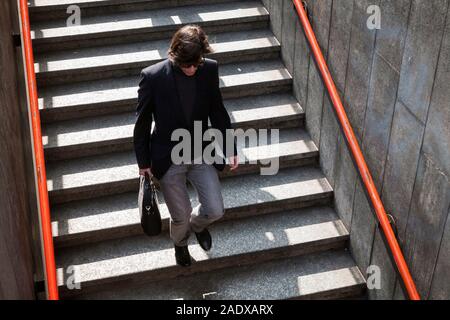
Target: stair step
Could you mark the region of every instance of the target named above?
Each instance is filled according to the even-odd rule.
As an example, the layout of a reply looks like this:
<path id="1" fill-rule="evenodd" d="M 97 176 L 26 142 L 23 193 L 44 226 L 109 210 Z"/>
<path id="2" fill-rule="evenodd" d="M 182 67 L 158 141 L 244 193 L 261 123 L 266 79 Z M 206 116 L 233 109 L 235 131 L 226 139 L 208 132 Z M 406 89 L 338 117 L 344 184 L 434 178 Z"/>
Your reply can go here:
<path id="1" fill-rule="evenodd" d="M 117 43 L 122 43 L 140 40 L 161 39 L 169 37 L 180 27 L 187 24 L 197 24 L 202 26 L 207 33 L 218 31 L 246 30 L 268 26 L 269 16 L 268 12 L 260 1 L 238 1 L 234 2 L 216 3 L 191 6 L 182 6 L 170 8 L 151 10 L 142 10 L 109 14 L 101 14 L 94 16 L 81 16 L 81 26 L 67 26 L 66 18 L 57 20 L 37 22 L 33 24 L 31 35 L 33 40 L 33 46 L 36 52 L 103 45 Z"/>
<path id="2" fill-rule="evenodd" d="M 137 91 L 140 77 L 136 76 L 90 81 L 68 85 L 61 85 L 45 88 L 40 91 L 39 104 L 42 122 L 47 122 L 122 112 L 134 110 L 137 102 Z M 291 89 L 292 77 L 279 59 L 255 62 L 241 62 L 219 66 L 220 86 L 224 99 L 235 98 L 277 92 L 285 92 Z"/>
<path id="3" fill-rule="evenodd" d="M 37 80 L 40 87 L 57 84 L 92 80 L 113 77 L 139 74 L 140 69 L 166 58 L 170 43 L 170 39 L 150 41 L 100 47 L 76 49 L 37 55 L 35 65 Z M 280 44 L 269 29 L 231 32 L 213 34 L 209 34 L 209 41 L 215 52 L 206 56 L 222 64 L 227 63 L 252 60 L 259 61 L 264 58 L 275 58 L 279 55 Z"/>
<path id="4" fill-rule="evenodd" d="M 356 298 L 361 297 L 365 291 L 365 280 L 349 253 L 344 250 L 331 250 L 329 251 L 265 262 L 257 265 L 244 266 L 218 270 L 183 277 L 181 282 L 179 278 L 129 286 L 118 285 L 113 289 L 83 294 L 76 299 L 96 300 L 100 299 L 113 300 L 252 300 L 320 299 L 333 299 Z"/>
<path id="5" fill-rule="evenodd" d="M 47 182 L 50 200 L 53 204 L 70 201 L 135 190 L 137 185 L 138 171 L 134 152 L 128 151 L 119 153 L 48 163 L 47 168 Z M 259 172 L 260 164 L 271 159 L 278 159 L 280 167 L 286 167 L 305 163 L 317 162 L 318 149 L 305 131 L 301 129 L 286 129 L 279 132 L 279 143 L 270 143 L 265 145 L 245 147 L 238 137 L 237 141 L 241 164 L 236 170 L 228 172 L 227 175 L 236 175 L 253 172 Z M 248 163 L 257 160 L 258 164 Z"/>
<path id="6" fill-rule="evenodd" d="M 123 12 L 167 8 L 180 6 L 195 5 L 213 3 L 229 2 L 238 0 L 106 0 L 34 0 L 29 4 L 29 12 L 31 22 L 62 18 L 68 18 L 67 9 L 69 5 L 76 5 L 81 9 L 83 16 L 90 16 L 99 14 Z"/>
<path id="7" fill-rule="evenodd" d="M 262 176 L 255 174 L 231 177 L 221 181 L 221 187 L 225 210 L 224 220 L 232 219 L 265 214 L 284 209 L 300 208 L 320 204 L 328 204 L 333 197 L 333 190 L 321 172 L 316 168 L 308 167 L 300 168 L 293 168 L 281 169 L 276 175 Z M 133 235 L 142 234 L 137 199 L 138 195 L 137 191 L 114 195 L 110 195 L 93 199 L 70 202 L 52 206 L 52 227 L 56 247 L 64 247 Z M 169 214 L 162 192 L 158 192 L 159 205 L 164 230 L 168 230 Z M 199 205 L 197 194 L 192 186 L 188 183 L 188 190 L 193 208 Z"/>
<path id="8" fill-rule="evenodd" d="M 193 262 L 192 267 L 184 268 L 176 265 L 174 255 L 173 245 L 167 233 L 154 237 L 139 236 L 109 241 L 61 250 L 57 257 L 58 284 L 62 295 L 69 295 L 96 289 L 101 290 L 106 284 L 118 282 L 130 284 L 134 282 L 154 281 L 240 265 L 259 264 L 270 260 L 337 248 L 344 248 L 349 236 L 348 232 L 342 222 L 331 208 L 323 207 L 321 208 L 294 210 L 214 224 L 210 229 L 213 239 L 213 247 L 208 253 L 204 252 L 191 236 L 189 243 L 189 247 Z M 67 276 L 72 276 L 75 282 L 81 284 L 81 290 L 68 290 L 64 284 Z M 72 270 L 71 275 L 67 274 L 67 270 Z"/>
<path id="9" fill-rule="evenodd" d="M 82 119 L 78 119 L 56 122 L 48 124 L 43 128 L 43 142 L 45 150 L 45 157 L 47 161 L 67 159 L 85 156 L 97 155 L 111 152 L 132 150 L 132 138 L 135 120 L 135 112 L 123 113 Z M 249 97 L 225 100 L 224 104 L 230 115 L 233 127 L 245 129 L 252 128 L 256 129 L 263 128 L 275 128 L 304 127 L 304 111 L 295 98 L 290 94 L 270 94 L 254 97 Z"/>

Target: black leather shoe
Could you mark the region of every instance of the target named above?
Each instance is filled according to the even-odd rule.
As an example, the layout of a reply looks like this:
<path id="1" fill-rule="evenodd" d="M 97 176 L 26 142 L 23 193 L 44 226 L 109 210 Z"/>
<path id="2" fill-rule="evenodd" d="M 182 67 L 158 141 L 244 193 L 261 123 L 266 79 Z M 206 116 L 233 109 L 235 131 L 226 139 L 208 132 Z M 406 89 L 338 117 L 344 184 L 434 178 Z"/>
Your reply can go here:
<path id="1" fill-rule="evenodd" d="M 184 267 L 192 265 L 191 264 L 191 257 L 187 245 L 185 246 L 179 246 L 175 245 L 175 253 L 176 263 L 179 265 Z"/>
<path id="2" fill-rule="evenodd" d="M 209 232 L 206 228 L 202 231 L 197 233 L 196 231 L 195 233 L 196 237 L 200 246 L 201 246 L 203 250 L 208 251 L 211 249 L 212 241 L 212 240 L 211 236 Z"/>

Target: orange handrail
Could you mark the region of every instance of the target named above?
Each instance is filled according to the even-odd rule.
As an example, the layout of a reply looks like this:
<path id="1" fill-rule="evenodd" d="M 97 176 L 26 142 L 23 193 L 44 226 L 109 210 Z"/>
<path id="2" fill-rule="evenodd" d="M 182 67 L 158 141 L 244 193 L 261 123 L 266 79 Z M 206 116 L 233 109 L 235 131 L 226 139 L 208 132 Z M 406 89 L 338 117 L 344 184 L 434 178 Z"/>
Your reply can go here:
<path id="1" fill-rule="evenodd" d="M 44 259 L 47 291 L 47 296 L 49 300 L 59 300 L 58 292 L 54 251 L 50 212 L 47 184 L 42 136 L 38 103 L 37 87 L 35 74 L 33 53 L 27 0 L 20 0 L 20 10 L 21 30 L 23 42 L 23 51 L 25 62 L 27 89 L 31 119 L 34 153 L 36 169 L 37 185 L 38 191 L 39 207 Z"/>
<path id="2" fill-rule="evenodd" d="M 371 201 L 385 236 L 399 272 L 401 276 L 410 299 L 413 300 L 421 300 L 397 240 L 391 226 L 367 165 L 346 113 L 332 77 L 325 60 L 310 23 L 305 9 L 301 0 L 293 0 L 297 12 L 319 69 L 329 94 L 345 136 Z"/>

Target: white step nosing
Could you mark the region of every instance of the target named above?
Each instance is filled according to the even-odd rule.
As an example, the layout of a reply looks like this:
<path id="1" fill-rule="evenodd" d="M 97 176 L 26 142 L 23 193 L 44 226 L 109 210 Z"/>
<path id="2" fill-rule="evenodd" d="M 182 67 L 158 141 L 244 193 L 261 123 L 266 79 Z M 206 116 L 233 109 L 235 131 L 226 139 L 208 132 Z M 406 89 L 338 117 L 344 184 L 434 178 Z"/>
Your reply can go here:
<path id="1" fill-rule="evenodd" d="M 32 38 L 34 45 L 39 46 L 63 42 L 75 42 L 79 41 L 100 39 L 123 36 L 139 35 L 143 34 L 160 33 L 167 31 L 175 31 L 179 28 L 189 23 L 184 23 L 180 24 L 159 26 L 143 27 L 137 28 L 98 32 L 86 33 L 80 33 L 56 36 Z M 254 23 L 262 21 L 268 21 L 268 15 L 259 15 L 257 16 L 231 18 L 209 21 L 194 21 L 192 22 L 204 28 L 212 26 L 223 26 L 250 23 Z"/>
<path id="2" fill-rule="evenodd" d="M 281 208 L 295 208 L 326 204 L 333 198 L 333 190 L 325 178 L 313 171 L 304 172 L 301 168 L 289 168 L 280 170 L 281 175 L 266 180 L 255 174 L 244 177 L 239 176 L 227 179 L 222 184 L 222 193 L 226 210 L 226 218 L 235 219 L 243 215 L 248 216 L 271 213 Z M 119 233 L 129 230 L 134 234 L 133 225 L 137 226 L 139 222 L 139 211 L 137 205 L 137 190 L 117 195 L 100 196 L 94 199 L 75 201 L 52 206 L 52 215 L 55 219 L 52 223 L 53 232 L 56 237 L 61 236 L 61 242 L 70 241 L 75 238 L 79 238 L 91 231 L 91 237 L 97 232 L 106 233 L 120 237 Z M 159 191 L 160 210 L 163 221 L 170 216 L 162 195 Z M 193 207 L 198 205 L 198 199 L 193 189 L 189 188 L 191 203 Z M 254 189 L 244 197 L 236 198 L 234 193 Z M 101 225 L 103 230 L 99 229 L 99 221 L 104 221 Z M 96 205 L 92 205 L 92 201 L 97 201 Z"/>
<path id="3" fill-rule="evenodd" d="M 344 298 L 348 297 L 352 298 L 355 293 L 361 294 L 365 290 L 366 283 L 357 265 L 350 268 L 346 268 L 324 272 L 320 274 L 314 274 L 303 277 L 298 280 L 304 282 L 309 281 L 317 283 L 319 282 L 323 283 L 324 288 L 313 290 L 309 289 L 314 286 L 306 284 L 303 284 L 303 293 L 297 299 L 309 300 L 314 299 L 325 299 L 339 295 Z M 343 284 L 342 278 L 354 278 L 354 282 L 344 282 Z M 341 279 L 341 281 L 336 283 L 336 279 Z"/>
<path id="4" fill-rule="evenodd" d="M 95 8 L 115 6 L 135 4 L 142 4 L 154 2 L 162 2 L 161 0 L 157 1 L 147 0 L 110 0 L 106 1 L 102 0 L 76 0 L 62 1 L 58 0 L 58 2 L 41 2 L 37 4 L 35 0 L 29 7 L 29 11 L 34 13 L 38 13 L 59 10 L 66 10 L 69 5 L 77 5 L 81 8 Z M 239 0 L 219 0 L 214 3 L 228 2 L 237 1 Z M 187 5 L 192 5 L 191 3 Z"/>
<path id="5" fill-rule="evenodd" d="M 152 283 L 132 284 L 80 295 L 74 299 L 92 300 L 103 299 L 114 300 L 118 299 L 123 300 L 201 300 L 205 299 L 210 300 L 259 300 L 326 299 L 355 298 L 361 297 L 365 290 L 366 283 L 354 261 L 346 250 L 333 250 L 308 255 L 274 260 L 256 265 L 240 266 L 197 274 L 183 277 L 182 283 L 178 279 L 157 281 Z M 191 288 L 197 288 L 193 292 Z"/>
<path id="6" fill-rule="evenodd" d="M 136 209 L 136 214 L 125 223 L 105 226 L 96 224 L 99 228 L 87 228 L 69 233 L 61 233 L 58 229 L 58 224 L 61 222 L 57 220 L 52 221 L 53 236 L 56 247 L 63 247 L 72 246 L 70 242 L 76 241 L 76 245 L 83 241 L 79 240 L 96 238 L 107 239 L 112 239 L 121 238 L 123 234 L 132 235 L 138 235 L 142 234 L 137 208 Z M 273 213 L 272 209 L 264 212 L 263 208 L 277 207 L 278 208 L 282 207 L 283 205 L 300 208 L 308 207 L 320 201 L 322 206 L 331 199 L 333 191 L 323 191 L 290 198 L 244 205 L 237 207 L 231 207 L 225 208 L 225 214 L 223 220 L 227 221 L 230 220 Z M 162 216 L 163 233 L 168 231 L 169 222 L 170 218 L 165 204 L 161 204 L 160 208 Z M 256 208 L 257 214 L 249 213 L 249 207 Z M 99 233 L 109 235 L 105 237 L 97 237 Z M 247 212 L 243 214 L 238 214 L 241 212 Z M 100 240 L 96 240 L 92 242 L 97 242 Z M 54 213 L 57 217 L 57 212 Z M 66 224 L 67 220 L 63 222 Z"/>
<path id="7" fill-rule="evenodd" d="M 166 55 L 162 56 L 158 53 L 167 51 L 171 39 L 157 40 L 148 42 L 148 48 L 144 52 L 142 48 L 130 49 L 135 43 L 121 45 L 126 52 L 122 54 L 118 53 L 107 55 L 102 55 L 103 60 L 98 59 L 97 64 L 93 64 L 97 56 L 86 56 L 88 53 L 84 53 L 82 58 L 74 58 L 73 55 L 80 49 L 64 50 L 60 53 L 51 55 L 45 54 L 37 57 L 35 63 L 36 73 L 38 80 L 41 78 L 64 76 L 72 73 L 91 73 L 99 70 L 106 71 L 143 67 L 156 63 L 166 58 Z M 217 47 L 220 49 L 207 56 L 215 60 L 217 56 L 228 55 L 235 55 L 250 54 L 256 52 L 271 52 L 280 50 L 280 44 L 273 34 L 267 29 L 258 29 L 249 33 L 247 40 L 235 40 L 235 44 L 246 43 L 248 44 L 240 48 L 235 46 L 230 45 L 226 48 L 221 48 L 227 43 L 233 43 L 233 41 L 224 41 L 224 38 L 242 34 L 242 31 L 228 32 L 209 35 L 210 43 L 213 48 Z M 109 63 L 108 56 L 112 57 L 117 56 L 122 57 L 115 63 Z M 264 35 L 267 43 L 257 43 L 262 40 Z M 53 68 L 50 70 L 41 70 L 41 65 L 44 65 L 46 69 Z M 157 56 L 151 54 L 151 51 L 158 51 Z M 250 46 L 250 44 L 258 44 L 258 46 Z M 65 67 L 62 61 L 67 61 Z M 212 41 L 217 41 L 215 37 L 219 39 L 217 43 Z M 88 52 L 92 51 L 92 49 L 87 49 Z M 129 60 L 125 57 L 129 55 Z M 88 64 L 90 58 L 92 62 Z M 124 62 L 126 59 L 131 61 Z M 116 46 L 107 46 L 110 47 L 118 47 Z M 66 55 L 66 59 L 62 58 Z M 251 38 L 252 36 L 258 38 Z M 75 62 L 79 60 L 78 64 Z M 58 62 L 60 66 L 57 66 Z"/>
<path id="8" fill-rule="evenodd" d="M 52 85 L 51 81 L 60 77 L 66 77 L 75 74 L 87 75 L 91 73 L 102 72 L 116 72 L 147 67 L 147 66 L 152 65 L 164 60 L 166 58 L 164 57 L 150 60 L 121 63 L 89 67 L 72 68 L 52 71 L 41 71 L 36 73 L 38 84 L 44 81 L 44 83 L 41 87 L 46 86 L 50 86 Z M 268 46 L 259 48 L 247 49 L 236 51 L 212 53 L 207 55 L 207 57 L 220 61 L 223 57 L 227 58 L 235 56 L 254 55 L 259 55 L 280 52 L 281 46 Z M 46 81 L 50 81 L 50 84 L 45 83 Z"/>
<path id="9" fill-rule="evenodd" d="M 69 164 L 73 164 L 73 168 L 69 166 L 67 161 L 63 163 L 53 163 L 47 168 L 48 188 L 50 197 L 60 193 L 68 194 L 81 192 L 85 190 L 104 188 L 118 184 L 125 184 L 134 183 L 137 178 L 132 173 L 137 166 L 135 162 L 134 154 L 131 150 L 130 152 L 122 152 L 118 154 L 117 159 L 118 163 L 111 167 L 106 164 L 100 168 L 98 165 L 108 158 L 114 157 L 114 155 L 103 155 L 95 156 L 85 159 L 71 159 Z M 238 150 L 240 165 L 245 166 L 251 164 L 258 165 L 266 163 L 275 158 L 279 159 L 279 163 L 296 160 L 314 157 L 318 157 L 318 150 L 312 140 L 293 140 L 250 148 L 244 148 Z M 116 178 L 107 181 L 97 179 L 103 175 L 107 176 L 106 173 L 114 175 L 119 174 L 119 170 L 121 175 Z M 72 173 L 66 170 L 79 170 L 81 168 L 85 171 Z M 85 178 L 90 177 L 96 183 L 91 183 Z M 297 151 L 291 151 L 294 146 L 300 150 Z M 87 163 L 81 167 L 77 164 Z"/>
<path id="10" fill-rule="evenodd" d="M 49 190 L 49 196 L 52 204 L 58 204 L 72 201 L 80 199 L 86 199 L 91 198 L 92 193 L 99 193 L 94 197 L 102 196 L 105 194 L 100 190 L 108 190 L 107 193 L 121 193 L 130 191 L 135 189 L 140 178 L 131 178 L 113 181 L 85 185 L 81 186 L 62 188 L 61 189 Z M 298 161 L 306 159 L 314 159 L 318 157 L 318 152 L 310 152 L 310 153 L 302 155 L 303 154 L 287 156 L 283 156 L 279 158 L 281 169 L 285 168 L 285 164 L 289 165 L 289 161 Z M 243 176 L 245 175 L 242 167 L 250 165 L 248 164 L 240 164 L 242 174 L 238 171 L 234 176 Z M 250 172 L 253 173 L 259 167 L 263 167 L 259 160 L 257 165 L 252 165 L 258 167 Z M 269 161 L 271 158 L 266 160 Z"/>
<path id="11" fill-rule="evenodd" d="M 43 91 L 38 99 L 40 112 L 58 112 L 58 110 L 69 111 L 74 108 L 77 109 L 112 106 L 132 105 L 137 103 L 138 76 L 132 77 L 128 76 L 126 77 L 89 81 L 81 84 L 79 83 L 72 85 L 59 85 Z M 269 60 L 261 63 L 250 62 L 236 63 L 219 67 L 220 88 L 224 96 L 231 91 L 235 91 L 242 95 L 246 95 L 241 93 L 252 88 L 259 89 L 263 87 L 279 87 L 292 84 L 292 77 L 282 63 L 278 60 Z M 89 91 L 84 91 L 88 87 L 95 86 L 99 87 L 97 90 Z M 225 74 L 220 71 L 224 69 L 229 73 L 232 69 L 234 74 Z M 249 72 L 241 73 L 243 69 L 248 68 Z"/>
<path id="12" fill-rule="evenodd" d="M 44 150 L 47 152 L 56 152 L 69 151 L 79 149 L 85 149 L 123 144 L 132 146 L 132 127 L 134 127 L 134 123 L 131 123 L 122 127 L 130 129 L 121 136 L 116 136 L 115 138 L 111 138 L 92 140 L 99 137 L 93 134 L 91 139 L 83 141 L 77 139 L 69 144 L 63 144 L 55 145 L 50 142 L 57 141 L 60 143 L 64 135 L 50 135 L 44 132 L 43 137 Z M 232 127 L 235 129 L 251 127 L 249 128 L 252 129 L 258 126 L 258 123 L 268 121 L 279 124 L 295 120 L 300 120 L 304 119 L 305 114 L 302 108 L 298 105 L 298 112 L 293 112 L 290 114 L 272 115 L 269 119 L 268 115 L 266 118 L 261 117 L 253 119 L 248 119 L 243 121 L 235 120 L 233 116 L 231 117 Z M 92 117 L 93 122 L 102 117 Z M 97 131 L 100 135 L 100 129 L 92 129 L 91 131 Z M 81 137 L 83 131 L 78 131 Z M 64 124 L 58 124 L 56 125 L 60 126 Z M 64 139 L 68 140 L 69 136 Z M 101 134 L 101 136 L 105 136 L 105 134 Z M 249 114 L 252 111 L 248 110 Z M 86 122 L 83 120 L 79 122 Z"/>
<path id="13" fill-rule="evenodd" d="M 120 113 L 94 116 L 78 119 L 58 120 L 43 125 L 43 143 L 45 151 L 49 150 L 53 151 L 62 150 L 71 151 L 78 147 L 87 148 L 98 146 L 109 146 L 116 144 L 128 143 L 132 136 L 132 130 L 135 120 L 135 110 Z M 294 97 L 289 93 L 274 93 L 233 99 L 224 99 L 224 105 L 229 114 L 234 128 L 251 129 L 271 129 L 279 127 L 279 129 L 296 127 L 304 128 L 305 111 Z"/>
<path id="14" fill-rule="evenodd" d="M 114 15 L 110 15 L 111 19 L 118 16 L 121 18 L 129 15 L 130 20 L 122 20 L 121 25 L 117 25 L 117 21 L 108 21 L 104 22 L 94 21 L 93 17 L 88 17 L 83 20 L 88 19 L 88 24 L 79 26 L 63 27 L 52 27 L 43 23 L 36 23 L 31 34 L 34 43 L 40 44 L 64 41 L 77 41 L 85 39 L 92 39 L 105 37 L 155 32 L 161 32 L 167 30 L 177 29 L 183 25 L 193 23 L 204 26 L 207 25 L 220 25 L 233 24 L 245 22 L 253 22 L 263 20 L 268 20 L 269 14 L 262 4 L 255 1 L 247 2 L 240 2 L 232 3 L 200 5 L 188 7 L 190 16 L 194 12 L 200 11 L 197 15 L 198 18 L 184 19 L 177 22 L 173 20 L 169 23 L 167 22 L 156 25 L 149 25 L 148 21 L 150 17 L 143 15 L 147 12 L 155 12 L 161 16 L 169 16 L 178 17 L 180 12 L 186 11 L 188 8 L 171 8 L 165 9 L 147 10 L 143 12 L 135 13 L 142 16 L 136 19 L 130 16 L 132 12 L 128 12 Z M 205 14 L 200 12 L 206 9 L 223 10 L 220 12 L 216 12 L 216 17 L 209 20 Z M 241 14 L 246 10 L 239 7 L 238 3 L 245 4 L 243 8 L 247 8 L 248 13 Z M 226 11 L 240 13 L 233 15 L 231 12 L 228 17 L 223 15 Z M 265 12 L 257 12 L 262 10 Z M 66 21 L 62 18 L 62 22 Z"/>
<path id="15" fill-rule="evenodd" d="M 264 257 L 273 254 L 280 255 L 280 252 L 285 252 L 279 258 L 283 258 L 292 256 L 292 252 L 301 251 L 296 255 L 303 255 L 340 248 L 343 248 L 349 239 L 349 235 L 340 235 L 318 240 L 315 240 L 296 245 L 291 245 L 284 247 L 257 251 L 250 253 L 245 253 L 227 256 L 215 261 L 207 261 L 195 262 L 196 266 L 192 267 L 190 272 L 183 272 L 178 266 L 174 265 L 168 267 L 155 270 L 149 270 L 136 272 L 127 274 L 123 274 L 106 278 L 90 280 L 81 283 L 81 287 L 90 287 L 135 279 L 139 279 L 143 281 L 150 281 L 165 279 L 165 276 L 160 275 L 166 272 L 172 274 L 166 278 L 171 279 L 183 275 L 194 274 L 198 272 L 211 271 L 218 269 L 229 268 L 237 265 L 241 266 L 248 265 L 255 263 L 263 263 L 274 259 Z M 67 291 L 66 287 L 61 282 L 60 276 L 64 271 L 58 267 L 57 271 L 59 280 L 58 288 L 65 293 L 70 293 L 70 289 Z M 244 263 L 235 261 L 251 256 L 253 261 Z M 152 279 L 154 274 L 158 274 L 158 278 Z M 215 266 L 215 264 L 220 264 L 220 266 Z"/>
<path id="16" fill-rule="evenodd" d="M 102 0 L 67 0 L 59 1 L 58 2 L 38 1 L 34 1 L 29 7 L 30 12 L 33 11 L 45 10 L 48 11 L 54 10 L 65 9 L 70 5 L 75 4 L 79 6 L 80 8 L 91 7 L 113 6 L 123 4 L 148 2 L 150 0 L 110 0 L 106 1 Z"/>

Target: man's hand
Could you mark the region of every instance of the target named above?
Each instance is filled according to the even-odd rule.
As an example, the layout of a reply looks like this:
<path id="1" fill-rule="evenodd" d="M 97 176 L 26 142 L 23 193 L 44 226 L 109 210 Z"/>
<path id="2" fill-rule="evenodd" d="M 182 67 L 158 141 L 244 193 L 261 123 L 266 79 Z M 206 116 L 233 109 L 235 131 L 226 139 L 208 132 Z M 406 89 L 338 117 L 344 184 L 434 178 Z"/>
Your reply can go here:
<path id="1" fill-rule="evenodd" d="M 146 172 L 149 176 L 150 177 L 154 176 L 153 175 L 150 168 L 145 168 L 143 169 L 139 169 L 139 175 L 143 175 L 141 176 L 145 175 Z"/>
<path id="2" fill-rule="evenodd" d="M 229 159 L 230 171 L 232 171 L 236 169 L 236 167 L 237 169 L 239 164 L 238 161 L 238 156 L 236 155 L 237 156 L 232 156 L 227 159 Z"/>

